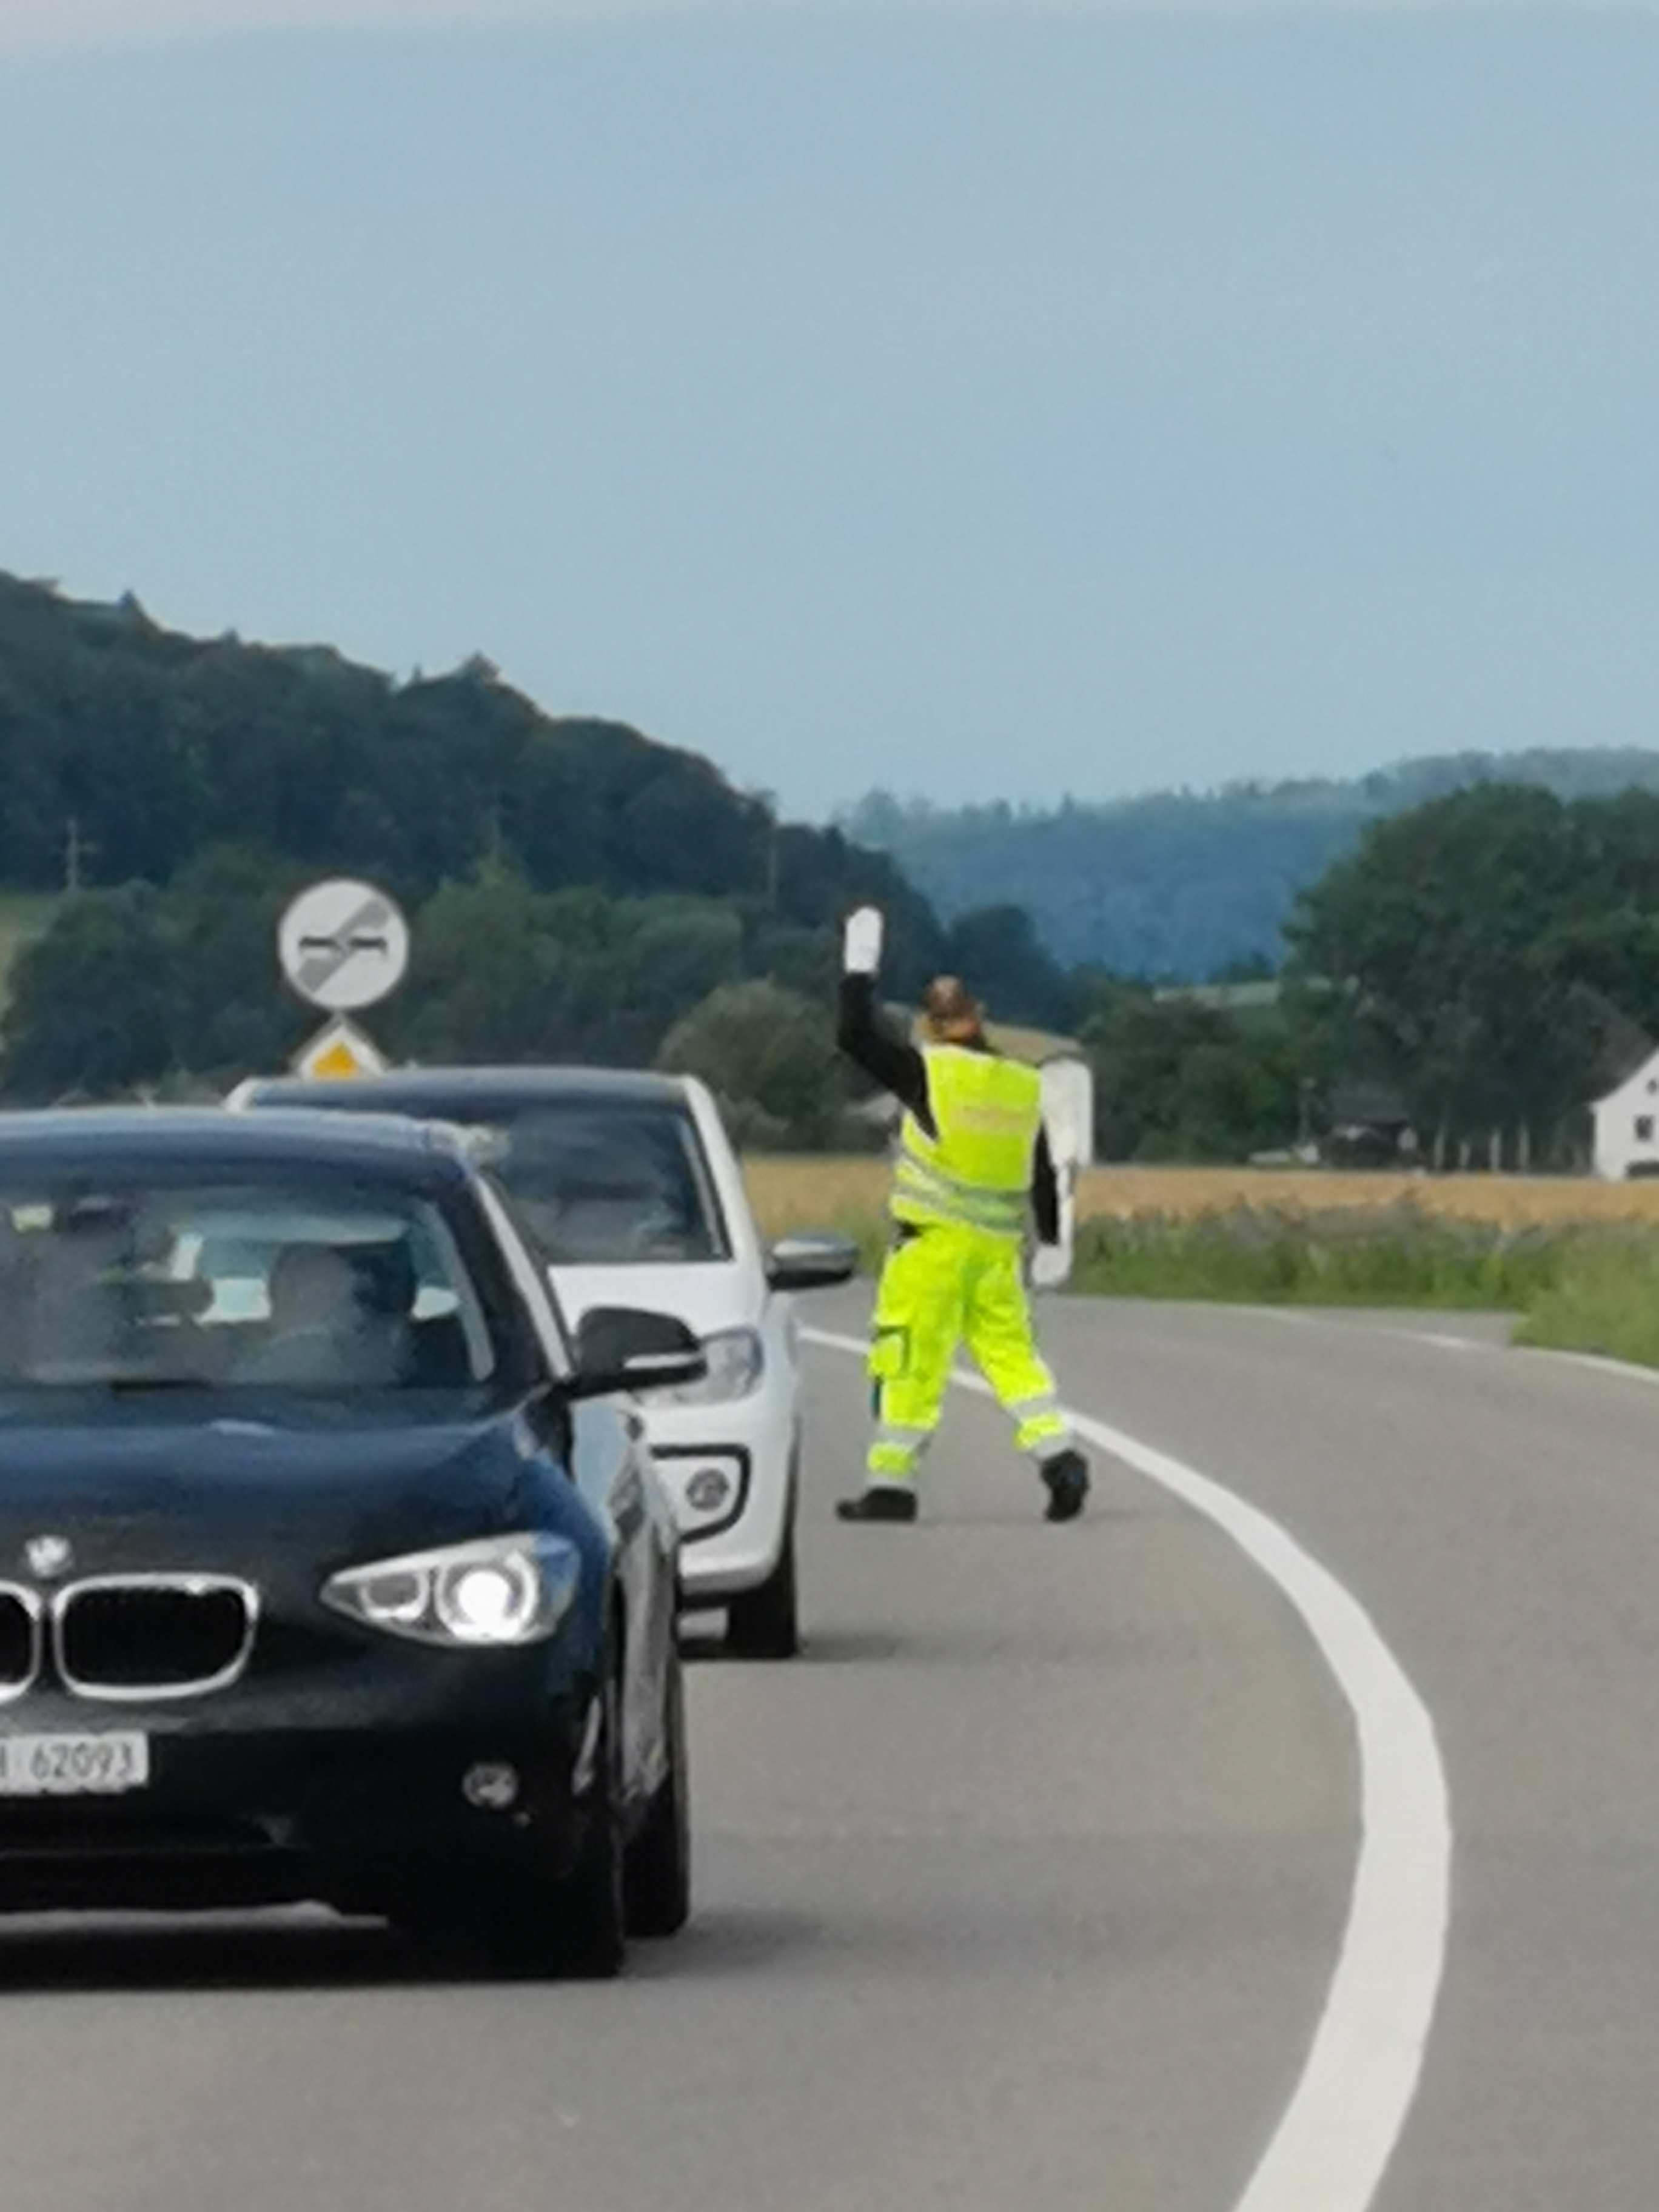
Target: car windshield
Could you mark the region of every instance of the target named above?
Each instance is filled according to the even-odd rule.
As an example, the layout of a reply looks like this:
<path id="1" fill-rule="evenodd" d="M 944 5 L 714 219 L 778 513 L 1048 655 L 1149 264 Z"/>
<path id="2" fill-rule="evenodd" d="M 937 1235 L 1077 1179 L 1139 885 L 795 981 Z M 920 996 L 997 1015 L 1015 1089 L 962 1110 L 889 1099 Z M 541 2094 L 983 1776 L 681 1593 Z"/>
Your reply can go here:
<path id="1" fill-rule="evenodd" d="M 677 1106 L 582 1100 L 556 1103 L 541 1102 L 491 1114 L 481 1136 L 483 1158 L 512 1198 L 520 1218 L 550 1262 L 571 1266 L 719 1261 L 728 1256 L 724 1225 L 699 1137 L 690 1113 Z"/>
<path id="2" fill-rule="evenodd" d="M 469 1388 L 489 1381 L 496 1366 L 495 1346 L 476 1288 L 439 1208 L 420 1197 L 319 1177 L 249 1180 L 243 1171 L 234 1183 L 150 1182 L 123 1176 L 0 1188 L 0 1392 L 183 1388 L 312 1393 Z"/>

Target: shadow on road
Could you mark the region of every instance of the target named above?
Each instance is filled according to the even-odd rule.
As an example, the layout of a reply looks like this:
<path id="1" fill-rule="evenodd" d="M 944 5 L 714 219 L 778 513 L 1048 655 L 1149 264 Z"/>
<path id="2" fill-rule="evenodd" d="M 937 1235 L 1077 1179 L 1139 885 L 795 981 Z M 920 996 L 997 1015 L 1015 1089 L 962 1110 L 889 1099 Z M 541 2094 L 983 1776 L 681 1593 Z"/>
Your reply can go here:
<path id="1" fill-rule="evenodd" d="M 553 1996 L 600 1985 L 491 1975 L 465 1963 L 443 1961 L 379 1922 L 336 1920 L 317 1911 L 306 1916 L 135 1919 L 58 1917 L 0 1924 L 0 2002 L 15 1996 L 79 1996 L 114 1993 L 264 1992 L 459 1987 L 546 1990 Z M 675 1938 L 632 1943 L 623 1983 L 750 1974 L 823 1939 L 823 1925 L 808 1916 L 763 1909 L 698 1913 Z"/>
<path id="2" fill-rule="evenodd" d="M 792 1668 L 826 1664 L 896 1660 L 910 1650 L 910 1638 L 886 1630 L 817 1628 L 807 1627 L 800 1653 L 791 1661 L 753 1660 L 732 1652 L 725 1645 L 717 1628 L 698 1634 L 682 1632 L 682 1650 L 686 1660 L 700 1667 L 721 1664 L 770 1668 L 783 1666 Z"/>
<path id="3" fill-rule="evenodd" d="M 130 1990 L 243 1989 L 271 1990 L 407 1984 L 446 1979 L 408 1942 L 380 1923 L 341 1921 L 318 1917 L 164 1918 L 116 1921 L 88 1917 L 0 1923 L 0 1998 L 14 1993 L 64 1994 Z"/>
<path id="4" fill-rule="evenodd" d="M 690 1978 L 700 1983 L 716 1977 L 759 1975 L 804 1951 L 821 1948 L 825 1940 L 827 1921 L 802 1912 L 764 1907 L 726 1908 L 697 1912 L 680 1934 L 669 1941 L 637 1945 L 630 1952 L 626 1977 L 631 1981 Z"/>

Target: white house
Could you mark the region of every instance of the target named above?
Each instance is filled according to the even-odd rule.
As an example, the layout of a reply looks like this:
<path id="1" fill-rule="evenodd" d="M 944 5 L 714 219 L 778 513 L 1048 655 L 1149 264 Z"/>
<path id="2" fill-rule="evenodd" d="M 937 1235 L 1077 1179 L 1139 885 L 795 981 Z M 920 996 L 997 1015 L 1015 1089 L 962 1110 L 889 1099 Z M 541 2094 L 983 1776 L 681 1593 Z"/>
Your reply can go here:
<path id="1" fill-rule="evenodd" d="M 1620 1085 L 1592 1104 L 1594 1170 L 1605 1180 L 1624 1180 L 1633 1175 L 1659 1175 L 1659 1050 L 1652 1051 Z"/>

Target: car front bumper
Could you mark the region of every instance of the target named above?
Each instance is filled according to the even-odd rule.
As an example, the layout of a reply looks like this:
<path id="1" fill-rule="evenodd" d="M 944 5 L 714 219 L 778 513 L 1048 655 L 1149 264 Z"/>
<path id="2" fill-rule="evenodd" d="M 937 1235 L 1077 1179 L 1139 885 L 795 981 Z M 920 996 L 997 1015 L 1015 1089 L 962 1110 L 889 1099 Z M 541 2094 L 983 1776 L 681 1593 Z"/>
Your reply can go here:
<path id="1" fill-rule="evenodd" d="M 713 1604 L 758 1586 L 770 1575 L 782 1553 L 792 1514 L 796 1417 L 792 1391 L 764 1387 L 750 1397 L 704 1407 L 641 1405 L 651 1448 L 680 1529 L 681 1582 L 689 1604 Z"/>
<path id="2" fill-rule="evenodd" d="M 148 1743 L 149 1780 L 120 1794 L 0 1798 L 0 1911 L 130 1907 L 175 1910 L 314 1899 L 349 1911 L 387 1912 L 440 1893 L 461 1902 L 468 1885 L 507 1881 L 520 1872 L 556 1878 L 574 1864 L 586 1835 L 595 1708 L 592 1697 L 573 1690 L 531 1708 L 493 1698 L 466 1717 L 410 1711 L 346 1721 L 322 1698 L 307 1711 L 274 1714 L 232 1690 L 185 1713 L 176 1705 L 91 1711 L 80 1700 L 28 1700 L 0 1716 L 0 1733 L 141 1734 Z"/>

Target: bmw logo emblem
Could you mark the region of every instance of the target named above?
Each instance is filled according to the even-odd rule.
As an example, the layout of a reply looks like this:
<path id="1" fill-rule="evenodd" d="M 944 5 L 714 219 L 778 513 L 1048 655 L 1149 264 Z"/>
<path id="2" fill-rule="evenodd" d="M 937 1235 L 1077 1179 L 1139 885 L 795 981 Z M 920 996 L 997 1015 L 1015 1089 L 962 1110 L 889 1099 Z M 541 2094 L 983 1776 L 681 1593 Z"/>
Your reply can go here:
<path id="1" fill-rule="evenodd" d="M 61 1576 L 70 1569 L 73 1560 L 72 1548 L 68 1538 L 54 1534 L 43 1534 L 28 1540 L 24 1547 L 24 1557 L 30 1571 L 41 1580 L 51 1580 Z"/>

